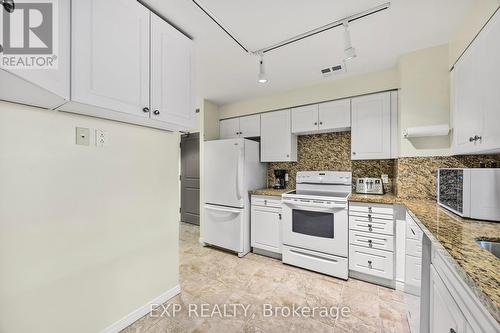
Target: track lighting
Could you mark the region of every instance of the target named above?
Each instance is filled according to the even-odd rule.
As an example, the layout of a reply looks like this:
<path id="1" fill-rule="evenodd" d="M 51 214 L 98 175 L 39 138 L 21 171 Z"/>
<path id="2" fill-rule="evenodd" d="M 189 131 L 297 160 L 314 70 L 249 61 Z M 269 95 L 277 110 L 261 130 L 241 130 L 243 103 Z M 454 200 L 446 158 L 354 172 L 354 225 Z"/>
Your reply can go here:
<path id="1" fill-rule="evenodd" d="M 15 9 L 15 5 L 13 0 L 0 0 L 0 2 L 3 7 L 8 13 L 12 13 Z"/>
<path id="2" fill-rule="evenodd" d="M 348 22 L 344 20 L 343 24 L 344 30 L 344 52 L 345 56 L 344 61 L 352 59 L 356 57 L 356 52 L 355 48 L 352 47 L 349 29 Z"/>
<path id="3" fill-rule="evenodd" d="M 261 53 L 260 57 L 259 68 L 259 78 L 258 82 L 261 83 L 266 83 L 268 82 L 265 71 L 263 55 Z"/>

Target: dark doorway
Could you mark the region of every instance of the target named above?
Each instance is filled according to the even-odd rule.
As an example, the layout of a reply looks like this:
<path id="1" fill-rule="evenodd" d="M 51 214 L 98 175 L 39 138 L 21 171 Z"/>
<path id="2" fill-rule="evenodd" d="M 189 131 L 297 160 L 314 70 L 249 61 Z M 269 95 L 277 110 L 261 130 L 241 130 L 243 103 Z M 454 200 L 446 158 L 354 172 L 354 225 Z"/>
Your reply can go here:
<path id="1" fill-rule="evenodd" d="M 191 133 L 181 135 L 181 221 L 193 224 L 199 225 L 200 203 L 200 169 L 199 146 L 199 133 Z"/>

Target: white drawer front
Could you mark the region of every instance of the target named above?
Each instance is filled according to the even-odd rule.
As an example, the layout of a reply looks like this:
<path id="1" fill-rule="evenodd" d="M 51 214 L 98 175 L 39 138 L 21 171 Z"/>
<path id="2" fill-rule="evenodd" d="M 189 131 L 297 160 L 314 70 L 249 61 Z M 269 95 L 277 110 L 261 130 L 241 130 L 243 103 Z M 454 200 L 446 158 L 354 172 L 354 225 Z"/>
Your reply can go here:
<path id="1" fill-rule="evenodd" d="M 421 258 L 422 256 L 422 241 L 417 239 L 406 239 L 406 255 L 415 256 L 413 257 Z"/>
<path id="2" fill-rule="evenodd" d="M 389 220 L 373 218 L 369 218 L 354 216 L 349 216 L 349 229 L 354 230 L 362 231 L 370 233 L 377 233 L 389 235 L 394 236 L 394 224 L 393 220 Z"/>
<path id="3" fill-rule="evenodd" d="M 251 201 L 252 205 L 256 205 L 266 207 L 281 208 L 281 198 L 273 197 L 272 196 L 268 197 L 252 196 L 252 200 Z"/>
<path id="4" fill-rule="evenodd" d="M 423 233 L 419 226 L 417 225 L 411 217 L 407 216 L 406 234 L 406 238 L 409 239 L 413 239 L 421 241 L 423 236 Z"/>
<path id="5" fill-rule="evenodd" d="M 394 280 L 394 269 L 393 265 L 394 261 L 393 256 L 393 252 L 384 251 L 351 245 L 349 252 L 349 269 L 355 271 L 391 280 Z"/>
<path id="6" fill-rule="evenodd" d="M 350 203 L 349 206 L 349 210 L 353 212 L 355 212 L 376 214 L 393 215 L 394 211 L 393 206 L 391 205 L 370 204 L 358 203 Z"/>
<path id="7" fill-rule="evenodd" d="M 414 287 L 420 288 L 421 280 L 421 270 L 422 266 L 421 265 L 422 259 L 417 257 L 409 256 L 407 255 L 405 259 L 405 284 Z"/>
<path id="8" fill-rule="evenodd" d="M 318 252 L 283 245 L 282 250 L 282 262 L 288 264 L 307 269 L 329 275 L 344 279 L 348 279 L 348 262 L 347 258 L 339 257 Z"/>
<path id="9" fill-rule="evenodd" d="M 394 250 L 394 237 L 389 235 L 378 234 L 370 233 L 354 230 L 350 230 L 349 233 L 350 244 L 364 247 L 377 249 L 381 250 L 392 251 Z"/>

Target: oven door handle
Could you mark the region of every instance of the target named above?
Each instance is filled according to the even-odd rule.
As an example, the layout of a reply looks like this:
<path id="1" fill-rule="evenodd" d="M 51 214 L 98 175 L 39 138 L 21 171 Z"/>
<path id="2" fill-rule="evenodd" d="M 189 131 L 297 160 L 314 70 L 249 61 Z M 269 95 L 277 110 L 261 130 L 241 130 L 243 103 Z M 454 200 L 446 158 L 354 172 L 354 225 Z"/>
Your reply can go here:
<path id="1" fill-rule="evenodd" d="M 284 199 L 282 203 L 292 206 L 313 207 L 313 208 L 334 209 L 345 209 L 347 208 L 347 204 L 343 203 L 328 205 L 318 203 L 314 203 L 307 201 L 300 201 L 288 200 Z"/>

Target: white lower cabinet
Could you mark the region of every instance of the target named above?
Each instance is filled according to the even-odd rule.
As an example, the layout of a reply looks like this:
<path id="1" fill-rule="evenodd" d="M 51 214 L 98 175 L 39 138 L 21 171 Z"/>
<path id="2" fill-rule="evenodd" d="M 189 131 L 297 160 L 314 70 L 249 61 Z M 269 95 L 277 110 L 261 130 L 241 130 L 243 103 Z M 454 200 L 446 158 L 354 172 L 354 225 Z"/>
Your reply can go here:
<path id="1" fill-rule="evenodd" d="M 456 333 L 467 332 L 466 325 L 466 320 L 452 296 L 439 276 L 431 264 L 430 277 L 430 332 Z"/>
<path id="2" fill-rule="evenodd" d="M 281 231 L 282 219 L 281 198 L 277 197 L 262 197 L 252 196 L 251 221 L 251 246 L 255 249 L 262 250 L 276 254 L 282 254 L 282 240 Z"/>
<path id="3" fill-rule="evenodd" d="M 349 203 L 349 273 L 351 276 L 391 287 L 395 286 L 394 257 L 394 209 L 392 205 L 373 204 L 363 203 Z"/>

